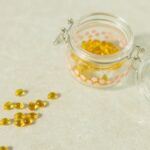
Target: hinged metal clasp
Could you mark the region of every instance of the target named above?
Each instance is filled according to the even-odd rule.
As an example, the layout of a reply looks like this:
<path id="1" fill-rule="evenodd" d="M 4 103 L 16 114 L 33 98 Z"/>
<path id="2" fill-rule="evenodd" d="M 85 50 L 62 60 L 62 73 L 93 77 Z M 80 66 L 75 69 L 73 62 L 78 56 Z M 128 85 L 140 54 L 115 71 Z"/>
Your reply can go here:
<path id="1" fill-rule="evenodd" d="M 131 65 L 134 70 L 137 70 L 138 65 L 142 60 L 142 56 L 145 51 L 145 49 L 139 46 L 136 46 L 134 51 L 133 52 L 130 56 L 129 59 L 131 59 L 132 63 Z"/>
<path id="2" fill-rule="evenodd" d="M 57 45 L 63 42 L 67 43 L 69 36 L 69 32 L 74 22 L 72 18 L 70 19 L 68 19 L 68 25 L 70 25 L 66 28 L 62 28 L 61 31 L 57 37 L 54 42 L 54 45 Z"/>

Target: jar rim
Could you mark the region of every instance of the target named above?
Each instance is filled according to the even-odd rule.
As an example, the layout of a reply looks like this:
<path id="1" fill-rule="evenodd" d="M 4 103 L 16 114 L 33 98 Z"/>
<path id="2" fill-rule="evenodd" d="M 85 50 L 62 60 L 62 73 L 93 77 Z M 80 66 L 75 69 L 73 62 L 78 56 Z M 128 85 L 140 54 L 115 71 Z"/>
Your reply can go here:
<path id="1" fill-rule="evenodd" d="M 92 13 L 88 15 L 86 15 L 82 17 L 77 21 L 73 24 L 69 32 L 69 38 L 68 40 L 69 44 L 73 51 L 83 59 L 94 62 L 95 63 L 108 64 L 117 62 L 129 57 L 132 53 L 133 49 L 134 36 L 132 31 L 130 27 L 124 19 L 118 16 L 107 13 L 99 12 L 97 13 Z M 95 18 L 93 17 L 103 17 L 101 18 L 97 18 L 98 20 L 105 19 L 105 21 L 109 21 L 113 22 L 120 31 L 122 30 L 118 27 L 121 26 L 125 29 L 126 29 L 126 33 L 127 31 L 129 35 L 129 40 L 127 44 L 120 52 L 113 55 L 108 55 L 102 56 L 94 54 L 91 53 L 87 51 L 80 48 L 76 47 L 75 42 L 73 39 L 73 35 L 75 31 L 75 29 L 79 27 L 79 25 L 81 25 L 87 21 L 91 21 Z"/>

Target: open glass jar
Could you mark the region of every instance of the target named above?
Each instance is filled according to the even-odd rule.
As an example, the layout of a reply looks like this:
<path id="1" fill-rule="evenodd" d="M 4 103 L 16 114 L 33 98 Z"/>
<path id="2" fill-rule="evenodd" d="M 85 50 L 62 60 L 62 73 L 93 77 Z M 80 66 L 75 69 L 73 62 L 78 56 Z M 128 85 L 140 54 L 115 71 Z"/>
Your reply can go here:
<path id="1" fill-rule="evenodd" d="M 114 85 L 120 81 L 127 76 L 135 60 L 139 60 L 139 55 L 141 51 L 141 48 L 133 48 L 134 36 L 130 28 L 125 21 L 121 18 L 110 14 L 102 13 L 94 13 L 83 17 L 79 20 L 75 22 L 71 19 L 69 22 L 69 27 L 62 29 L 62 31 L 57 38 L 55 42 L 57 44 L 63 41 L 67 43 L 69 51 L 68 53 L 68 57 L 70 69 L 75 78 L 84 84 L 89 85 L 93 87 L 106 87 Z"/>

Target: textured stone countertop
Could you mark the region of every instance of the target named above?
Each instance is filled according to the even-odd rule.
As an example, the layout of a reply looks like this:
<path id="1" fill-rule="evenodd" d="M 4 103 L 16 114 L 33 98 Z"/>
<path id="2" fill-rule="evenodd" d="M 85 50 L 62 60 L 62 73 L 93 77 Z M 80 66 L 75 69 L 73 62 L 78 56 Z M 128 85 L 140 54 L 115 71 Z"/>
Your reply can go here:
<path id="1" fill-rule="evenodd" d="M 66 61 L 66 48 L 64 44 L 57 47 L 53 46 L 52 43 L 58 33 L 60 28 L 65 24 L 67 19 L 71 17 L 77 19 L 86 14 L 93 12 L 109 12 L 123 17 L 130 25 L 135 35 L 135 42 L 146 48 L 150 48 L 150 0 L 71 0 L 0 0 L 0 118 L 7 117 L 12 117 L 16 111 L 6 112 L 1 107 L 4 102 L 9 100 L 26 102 L 38 98 L 45 98 L 48 92 L 52 90 L 60 92 L 62 95 L 60 99 L 51 103 L 48 108 L 38 111 L 43 114 L 36 124 L 25 128 L 17 128 L 13 125 L 6 127 L 0 127 L 0 145 L 8 145 L 13 147 L 13 150 L 150 150 L 150 105 L 139 92 L 134 81 L 134 77 L 128 79 L 122 88 L 118 87 L 111 89 L 100 90 L 88 87 L 82 85 L 72 78 L 67 68 Z M 28 95 L 22 98 L 15 98 L 14 93 L 16 88 L 24 88 L 29 90 Z"/>

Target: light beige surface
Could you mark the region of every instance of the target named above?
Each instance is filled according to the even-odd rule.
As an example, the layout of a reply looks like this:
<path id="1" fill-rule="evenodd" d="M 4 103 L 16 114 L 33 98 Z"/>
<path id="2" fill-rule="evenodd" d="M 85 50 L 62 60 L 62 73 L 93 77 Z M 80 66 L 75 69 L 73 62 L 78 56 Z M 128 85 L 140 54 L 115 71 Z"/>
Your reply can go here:
<path id="1" fill-rule="evenodd" d="M 150 4 L 149 0 L 63 0 L 0 0 L 0 105 L 7 100 L 17 100 L 26 102 L 36 98 L 45 98 L 49 91 L 54 90 L 62 93 L 62 97 L 57 101 L 51 103 L 50 107 L 40 111 L 43 115 L 34 126 L 19 129 L 13 126 L 4 127 L 0 127 L 0 145 L 8 145 L 13 147 L 13 150 L 150 150 L 150 105 L 139 93 L 132 81 L 128 81 L 126 88 L 117 88 L 113 90 L 99 90 L 83 86 L 76 81 L 71 77 L 66 65 L 65 59 L 66 55 L 66 49 L 64 45 L 56 47 L 52 46 L 52 42 L 58 33 L 60 27 L 64 25 L 69 17 L 77 19 L 81 16 L 93 12 L 102 11 L 120 15 L 128 21 L 134 31 L 136 39 L 136 43 L 141 44 L 146 48 L 150 48 L 149 40 L 150 38 Z M 26 88 L 31 92 L 25 97 L 21 98 L 15 98 L 14 94 L 15 88 Z M 15 111 L 7 112 L 3 111 L 0 107 L 0 117 L 12 116 Z"/>

